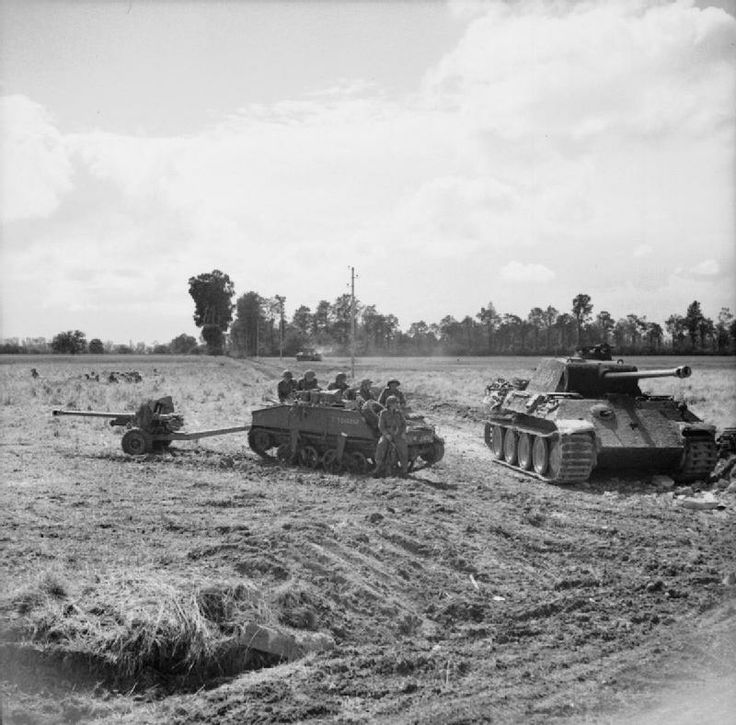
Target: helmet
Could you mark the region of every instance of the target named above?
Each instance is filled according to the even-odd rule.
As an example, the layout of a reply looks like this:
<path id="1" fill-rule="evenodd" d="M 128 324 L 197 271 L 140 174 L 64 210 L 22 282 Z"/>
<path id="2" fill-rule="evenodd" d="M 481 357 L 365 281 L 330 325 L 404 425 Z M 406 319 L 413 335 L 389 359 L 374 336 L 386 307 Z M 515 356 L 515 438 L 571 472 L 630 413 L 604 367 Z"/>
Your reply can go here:
<path id="1" fill-rule="evenodd" d="M 344 380 L 347 378 L 347 374 L 343 372 L 341 372 L 336 375 L 336 380 Z"/>
<path id="2" fill-rule="evenodd" d="M 370 379 L 366 378 L 366 379 L 361 380 L 361 386 L 371 385 L 373 381 Z"/>
<path id="3" fill-rule="evenodd" d="M 399 385 L 401 384 L 399 380 L 397 379 L 390 379 L 389 381 L 388 379 L 387 385 L 391 385 L 394 384 Z"/>
<path id="4" fill-rule="evenodd" d="M 397 404 L 398 406 L 399 401 L 398 397 L 393 395 L 391 395 L 387 397 L 386 402 L 387 407 L 391 406 L 393 404 Z"/>
<path id="5" fill-rule="evenodd" d="M 284 370 L 282 374 L 282 377 L 287 378 L 292 378 L 293 376 L 292 372 L 288 370 Z"/>
<path id="6" fill-rule="evenodd" d="M 315 377 L 315 372 L 312 370 L 307 370 L 304 375 L 305 378 L 311 378 Z"/>

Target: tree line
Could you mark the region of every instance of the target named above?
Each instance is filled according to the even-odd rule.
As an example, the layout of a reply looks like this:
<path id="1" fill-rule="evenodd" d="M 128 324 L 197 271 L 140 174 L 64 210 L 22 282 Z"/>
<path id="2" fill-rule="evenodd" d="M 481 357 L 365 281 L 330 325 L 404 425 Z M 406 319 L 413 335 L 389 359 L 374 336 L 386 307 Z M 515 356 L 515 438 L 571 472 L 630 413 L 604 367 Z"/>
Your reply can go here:
<path id="1" fill-rule="evenodd" d="M 634 313 L 616 319 L 608 310 L 595 311 L 589 294 L 579 293 L 572 299 L 570 309 L 563 311 L 552 306 L 531 308 L 526 317 L 497 311 L 492 302 L 459 320 L 449 314 L 437 322 L 416 321 L 403 331 L 395 315 L 381 313 L 374 304 L 365 304 L 345 293 L 332 302 L 320 300 L 314 309 L 300 304 L 287 320 L 284 295 L 265 297 L 251 290 L 235 298 L 235 288 L 229 276 L 217 269 L 189 279 L 189 292 L 195 304 L 194 323 L 201 331 L 201 341 L 183 332 L 168 343 L 117 345 L 94 338 L 88 342 L 80 330 L 62 331 L 50 341 L 4 342 L 0 352 L 52 352 L 70 354 L 92 353 L 183 354 L 227 354 L 243 357 L 294 355 L 300 350 L 313 348 L 327 354 L 343 356 L 351 353 L 353 314 L 355 318 L 355 351 L 358 356 L 417 356 L 568 355 L 581 346 L 608 343 L 618 355 L 677 354 L 736 354 L 736 321 L 728 307 L 722 307 L 715 321 L 705 316 L 698 301 L 691 302 L 683 313 L 672 313 L 662 325 Z"/>

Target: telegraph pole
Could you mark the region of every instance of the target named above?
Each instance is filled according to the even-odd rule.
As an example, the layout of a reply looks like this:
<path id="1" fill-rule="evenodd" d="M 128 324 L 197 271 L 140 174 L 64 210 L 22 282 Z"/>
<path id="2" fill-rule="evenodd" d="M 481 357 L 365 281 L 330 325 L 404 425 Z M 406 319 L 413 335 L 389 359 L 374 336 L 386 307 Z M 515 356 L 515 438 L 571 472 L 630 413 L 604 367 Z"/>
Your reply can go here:
<path id="1" fill-rule="evenodd" d="M 355 329 L 356 325 L 355 316 L 356 309 L 355 300 L 355 272 L 354 267 L 350 266 L 351 276 L 351 379 L 355 380 Z"/>

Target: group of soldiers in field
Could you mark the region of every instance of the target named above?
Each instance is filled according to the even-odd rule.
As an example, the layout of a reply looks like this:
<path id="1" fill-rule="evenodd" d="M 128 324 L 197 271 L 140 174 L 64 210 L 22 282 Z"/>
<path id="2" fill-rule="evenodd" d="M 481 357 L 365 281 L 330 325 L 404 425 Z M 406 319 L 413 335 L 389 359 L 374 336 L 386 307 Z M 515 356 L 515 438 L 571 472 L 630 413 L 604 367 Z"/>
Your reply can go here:
<path id="1" fill-rule="evenodd" d="M 407 426 L 403 410 L 406 405 L 405 395 L 399 390 L 400 383 L 399 379 L 390 379 L 376 399 L 372 386 L 373 381 L 367 378 L 360 381 L 359 385 L 353 386 L 348 384 L 346 373 L 340 372 L 327 386 L 327 391 L 338 391 L 341 399 L 355 401 L 369 425 L 377 429 L 380 435 L 376 448 L 374 476 L 381 477 L 385 476 L 386 461 L 391 446 L 395 447 L 401 468 L 400 477 L 406 477 L 408 466 L 408 446 L 406 434 Z M 299 380 L 295 380 L 293 374 L 287 370 L 283 374 L 277 386 L 278 402 L 289 402 L 295 399 L 297 392 L 322 389 L 313 370 L 307 370 Z"/>

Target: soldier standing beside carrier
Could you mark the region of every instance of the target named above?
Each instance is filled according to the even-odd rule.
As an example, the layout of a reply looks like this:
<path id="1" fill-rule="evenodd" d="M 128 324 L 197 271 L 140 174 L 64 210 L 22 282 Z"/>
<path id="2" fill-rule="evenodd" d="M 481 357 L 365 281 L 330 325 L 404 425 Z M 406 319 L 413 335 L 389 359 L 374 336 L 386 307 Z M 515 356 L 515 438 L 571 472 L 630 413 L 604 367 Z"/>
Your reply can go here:
<path id="1" fill-rule="evenodd" d="M 375 457 L 376 465 L 373 475 L 379 477 L 385 475 L 384 470 L 386 458 L 391 445 L 395 446 L 398 456 L 401 469 L 400 477 L 405 478 L 408 472 L 408 445 L 406 435 L 406 421 L 400 409 L 398 396 L 391 395 L 386 398 L 387 408 L 381 411 L 378 422 L 378 427 L 381 434 L 377 445 Z"/>

